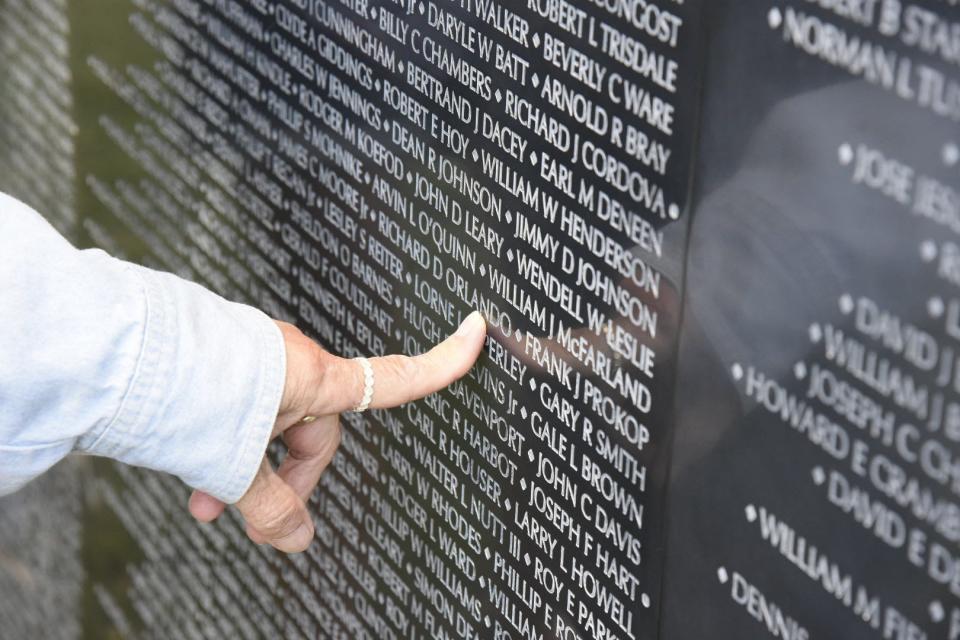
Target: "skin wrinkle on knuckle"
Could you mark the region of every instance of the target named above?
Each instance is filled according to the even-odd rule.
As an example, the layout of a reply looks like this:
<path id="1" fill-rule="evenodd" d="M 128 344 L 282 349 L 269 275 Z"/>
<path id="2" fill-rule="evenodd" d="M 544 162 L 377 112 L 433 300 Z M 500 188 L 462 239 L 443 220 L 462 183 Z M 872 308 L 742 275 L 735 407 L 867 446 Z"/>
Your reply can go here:
<path id="1" fill-rule="evenodd" d="M 262 525 L 257 526 L 257 530 L 271 539 L 277 540 L 285 538 L 293 534 L 305 521 L 300 509 L 293 505 L 292 501 L 287 500 L 282 510 L 278 510 L 266 516 Z"/>
<path id="2" fill-rule="evenodd" d="M 245 519 L 249 522 L 254 525 L 256 529 L 262 531 L 264 526 L 260 523 L 266 519 L 260 514 L 269 513 L 272 508 L 270 499 L 266 493 L 258 493 L 251 501 L 246 511 L 247 514 Z"/>
<path id="3" fill-rule="evenodd" d="M 268 484 L 264 466 L 262 464 L 247 492 L 237 504 L 243 510 L 256 510 L 261 504 L 265 502 L 264 498 Z"/>
<path id="4" fill-rule="evenodd" d="M 262 466 L 257 478 L 251 487 L 243 503 L 238 504 L 248 523 L 254 524 L 256 529 L 263 532 L 265 526 L 259 522 L 268 522 L 271 514 L 279 512 L 267 473 L 266 468 Z"/>
<path id="5" fill-rule="evenodd" d="M 294 448 L 289 448 L 287 452 L 287 456 L 293 461 L 300 462 L 308 462 L 312 460 L 315 456 L 313 454 Z"/>

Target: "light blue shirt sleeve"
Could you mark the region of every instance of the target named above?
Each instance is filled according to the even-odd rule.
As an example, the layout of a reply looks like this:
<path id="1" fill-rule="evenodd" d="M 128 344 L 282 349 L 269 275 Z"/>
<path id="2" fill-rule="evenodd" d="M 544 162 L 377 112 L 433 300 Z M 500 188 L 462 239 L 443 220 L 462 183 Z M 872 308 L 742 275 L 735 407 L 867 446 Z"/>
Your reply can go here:
<path id="1" fill-rule="evenodd" d="M 250 485 L 262 459 L 277 415 L 285 381 L 285 349 L 278 325 L 253 307 L 229 302 L 197 284 L 110 257 L 101 250 L 76 250 L 30 207 L 0 193 L 0 494 L 14 491 L 72 452 L 96 455 L 177 475 L 187 484 L 229 503 L 236 502 Z"/>

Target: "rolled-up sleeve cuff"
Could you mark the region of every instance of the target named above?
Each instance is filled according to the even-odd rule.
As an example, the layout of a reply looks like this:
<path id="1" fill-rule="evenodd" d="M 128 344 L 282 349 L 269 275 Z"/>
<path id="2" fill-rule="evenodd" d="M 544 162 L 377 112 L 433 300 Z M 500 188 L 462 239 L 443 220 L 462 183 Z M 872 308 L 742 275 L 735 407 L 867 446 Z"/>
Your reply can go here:
<path id="1" fill-rule="evenodd" d="M 253 386 L 259 396 L 254 404 L 248 420 L 239 426 L 239 437 L 232 443 L 235 453 L 228 456 L 227 461 L 234 460 L 233 469 L 222 478 L 210 477 L 199 481 L 196 487 L 228 503 L 233 503 L 239 500 L 251 485 L 263 459 L 277 419 L 285 382 L 285 347 L 279 327 L 263 313 L 250 309 L 260 316 L 254 322 L 258 324 L 261 337 L 259 348 L 262 370 Z"/>
<path id="2" fill-rule="evenodd" d="M 285 346 L 277 323 L 255 308 L 230 302 L 199 286 L 171 275 L 131 265 L 127 267 L 142 284 L 144 304 L 143 334 L 139 358 L 117 415 L 102 429 L 87 434 L 77 443 L 77 450 L 175 474 L 191 486 L 228 503 L 234 503 L 246 492 L 259 468 L 276 421 L 285 381 Z"/>

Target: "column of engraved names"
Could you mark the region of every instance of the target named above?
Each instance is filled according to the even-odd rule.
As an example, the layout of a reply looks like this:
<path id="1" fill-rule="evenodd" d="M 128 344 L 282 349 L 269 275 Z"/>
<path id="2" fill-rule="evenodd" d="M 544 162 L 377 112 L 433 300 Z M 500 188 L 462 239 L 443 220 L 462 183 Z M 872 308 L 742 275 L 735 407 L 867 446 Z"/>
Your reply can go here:
<path id="1" fill-rule="evenodd" d="M 480 634 L 480 600 L 465 587 L 466 580 L 476 581 L 479 574 L 467 548 L 478 552 L 479 531 L 454 505 L 471 499 L 490 527 L 498 524 L 494 515 L 461 484 L 444 447 L 443 425 L 460 423 L 459 414 L 448 399 L 439 396 L 407 408 L 401 416 L 376 411 L 370 424 L 377 433 L 346 444 L 355 466 L 344 456 L 338 460 L 338 474 L 327 475 L 323 484 L 328 493 L 322 500 L 335 534 L 332 552 L 353 575 L 364 578 L 346 588 L 353 607 L 378 634 L 395 633 L 397 637 L 475 637 Z M 361 25 L 367 17 L 375 19 L 379 9 L 362 3 L 348 8 L 316 2 L 299 17 L 282 16 L 283 27 L 308 42 L 308 23 L 315 20 L 337 43 L 346 42 L 365 56 L 355 65 L 346 50 L 331 41 L 320 46 L 330 64 L 330 89 L 325 97 L 347 106 L 357 129 L 346 123 L 343 138 L 358 148 L 369 144 L 376 169 L 362 175 L 372 197 L 363 201 L 357 214 L 362 225 L 348 241 L 367 248 L 384 276 L 368 270 L 354 275 L 394 279 L 389 288 L 376 285 L 387 305 L 396 305 L 407 327 L 383 327 L 385 336 L 415 353 L 450 331 L 470 309 L 439 308 L 425 291 L 428 273 L 444 270 L 444 242 L 457 242 L 457 238 L 422 212 L 416 217 L 410 185 L 422 191 L 424 203 L 442 195 L 414 169 L 417 150 L 426 155 L 428 146 L 391 120 L 390 102 L 413 105 L 412 98 L 382 75 L 384 71 L 397 73 L 405 63 Z M 404 145 L 384 143 L 374 136 L 408 136 Z M 390 93 L 387 100 L 361 97 L 361 90 Z M 433 123 L 448 137 L 458 133 L 437 118 Z M 482 476 L 496 495 L 499 490 L 489 471 Z M 448 162 L 435 147 L 428 147 L 435 162 Z M 393 287 L 406 287 L 413 293 L 399 296 Z M 384 616 L 376 621 L 368 612 L 380 609 Z M 338 541 L 364 540 L 354 547 Z M 355 428 L 368 425 L 357 419 Z M 363 448 L 372 443 L 374 454 Z M 421 106 L 421 118 L 430 112 Z M 368 472 L 362 481 L 359 470 Z"/>
<path id="2" fill-rule="evenodd" d="M 535 182 L 481 150 L 483 171 L 520 201 L 512 227 L 516 241 L 507 256 L 517 267 L 510 277 L 490 277 L 490 283 L 532 328 L 527 333 L 501 326 L 507 337 L 514 334 L 530 367 L 530 395 L 519 413 L 540 449 L 527 453 L 536 470 L 510 517 L 524 533 L 523 564 L 534 566 L 531 582 L 515 578 L 506 558 L 500 576 L 539 595 L 524 597 L 529 612 L 500 606 L 514 630 L 523 632 L 527 616 L 560 635 L 635 637 L 640 627 L 635 619 L 650 603 L 655 577 L 644 584 L 641 559 L 647 474 L 641 451 L 652 442 L 647 420 L 654 412 L 656 362 L 671 350 L 670 330 L 659 325 L 661 287 L 674 286 L 653 267 L 663 256 L 665 245 L 660 223 L 678 218 L 681 210 L 670 169 L 675 95 L 681 70 L 671 51 L 679 42 L 683 20 L 668 9 L 651 6 L 631 14 L 629 8 L 589 13 L 567 3 L 527 3 L 533 23 L 544 27 L 529 30 L 531 70 L 511 78 L 521 85 L 494 92 L 509 127 L 518 127 L 532 143 L 529 151 L 501 144 L 504 151 L 519 151 L 518 162 L 528 157 L 536 171 Z"/>
<path id="3" fill-rule="evenodd" d="M 0 499 L 0 618 L 3 622 L 4 634 L 13 637 L 47 637 L 67 640 L 81 637 L 81 601 L 86 577 L 81 557 L 83 498 L 78 479 L 82 467 L 73 461 L 62 463 L 16 493 Z"/>
<path id="4" fill-rule="evenodd" d="M 732 372 L 747 396 L 822 453 L 824 458 L 811 468 L 809 478 L 832 515 L 837 512 L 893 553 L 897 564 L 885 570 L 896 582 L 872 580 L 853 571 L 845 550 L 830 547 L 779 515 L 775 505 L 746 504 L 744 514 L 759 536 L 847 608 L 872 632 L 885 637 L 960 637 L 960 612 L 953 602 L 959 594 L 957 544 L 960 533 L 960 459 L 958 455 L 957 319 L 960 307 L 952 295 L 957 283 L 955 236 L 960 218 L 954 139 L 948 136 L 934 148 L 887 149 L 888 132 L 864 130 L 861 140 L 837 140 L 830 157 L 865 199 L 876 197 L 890 230 L 902 229 L 904 237 L 930 235 L 894 261 L 928 265 L 910 272 L 923 279 L 918 290 L 929 291 L 922 310 L 905 306 L 903 299 L 853 291 L 838 294 L 835 317 L 811 322 L 806 333 L 815 350 L 809 359 L 797 362 L 792 370 L 800 390 L 747 363 L 733 365 Z M 765 21 L 783 42 L 891 93 L 882 99 L 899 99 L 948 134 L 960 116 L 959 49 L 944 36 L 960 27 L 947 7 L 930 8 L 919 3 L 880 1 L 855 5 L 826 4 L 819 10 L 785 4 L 768 9 Z M 747 580 L 735 572 L 730 585 L 732 598 L 741 605 Z M 829 39 L 849 41 L 851 56 L 840 58 L 829 54 Z M 759 586 L 748 585 L 750 592 L 763 599 Z M 727 583 L 730 573 L 721 567 L 720 580 Z M 794 631 L 804 622 L 786 618 Z M 857 29 L 866 29 L 867 38 L 852 36 Z M 900 583 L 914 585 L 908 590 L 895 590 Z M 913 594 L 926 594 L 919 604 Z"/>
<path id="5" fill-rule="evenodd" d="M 0 188 L 33 206 L 63 233 L 75 233 L 76 215 L 74 208 L 74 138 L 77 129 L 73 119 L 72 75 L 69 66 L 69 27 L 66 2 L 62 0 L 32 0 L 28 2 L 5 2 L 0 5 L 0 49 L 6 61 L 2 71 L 4 98 L 0 110 L 0 139 L 4 147 L 0 155 Z"/>

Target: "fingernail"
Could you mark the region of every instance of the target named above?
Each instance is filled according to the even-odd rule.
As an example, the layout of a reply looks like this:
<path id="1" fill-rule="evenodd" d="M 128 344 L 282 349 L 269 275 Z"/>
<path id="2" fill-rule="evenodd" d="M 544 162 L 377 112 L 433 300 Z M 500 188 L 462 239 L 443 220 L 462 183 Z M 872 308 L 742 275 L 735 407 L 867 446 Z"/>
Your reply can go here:
<path id="1" fill-rule="evenodd" d="M 458 328 L 454 335 L 458 337 L 465 337 L 471 335 L 480 327 L 482 322 L 485 328 L 485 322 L 479 311 L 474 311 L 466 317 Z"/>

